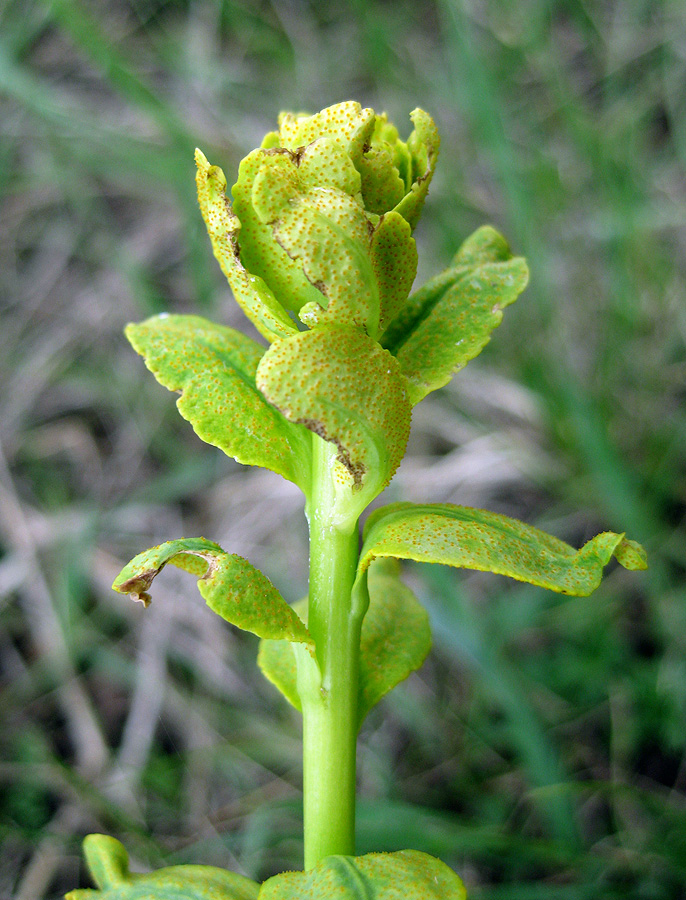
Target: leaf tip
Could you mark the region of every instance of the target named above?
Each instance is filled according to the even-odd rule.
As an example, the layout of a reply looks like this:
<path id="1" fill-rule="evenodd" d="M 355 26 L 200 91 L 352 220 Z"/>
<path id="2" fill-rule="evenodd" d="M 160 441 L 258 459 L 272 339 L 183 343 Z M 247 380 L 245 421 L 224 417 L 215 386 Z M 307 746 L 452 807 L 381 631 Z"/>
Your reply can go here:
<path id="1" fill-rule="evenodd" d="M 646 570 L 648 567 L 648 560 L 647 553 L 643 546 L 637 542 L 626 538 L 623 535 L 614 553 L 617 560 L 623 567 L 629 570 Z"/>

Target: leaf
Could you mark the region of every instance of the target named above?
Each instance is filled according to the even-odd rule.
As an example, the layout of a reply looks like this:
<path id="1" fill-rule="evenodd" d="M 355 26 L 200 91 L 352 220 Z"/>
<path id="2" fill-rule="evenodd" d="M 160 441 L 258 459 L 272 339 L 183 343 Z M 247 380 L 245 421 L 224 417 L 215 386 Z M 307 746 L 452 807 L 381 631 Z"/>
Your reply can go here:
<path id="1" fill-rule="evenodd" d="M 338 449 L 336 473 L 340 489 L 356 495 L 355 506 L 360 512 L 389 482 L 403 456 L 409 432 L 411 411 L 397 363 L 391 355 L 366 335 L 354 329 L 341 326 L 324 326 L 272 344 L 261 361 L 255 382 L 266 398 L 292 422 L 304 425 L 323 439 L 334 443 Z"/>
<path id="2" fill-rule="evenodd" d="M 233 210 L 240 222 L 240 260 L 252 276 L 261 278 L 284 308 L 291 310 L 297 313 L 304 304 L 320 301 L 322 296 L 319 290 L 308 281 L 300 261 L 291 258 L 288 254 L 274 239 L 271 225 L 261 219 L 253 204 L 253 192 L 255 180 L 266 160 L 280 158 L 277 147 L 271 151 L 260 148 L 253 151 L 240 162 L 237 182 L 232 186 Z"/>
<path id="3" fill-rule="evenodd" d="M 422 665 L 431 647 L 431 634 L 428 615 L 409 588 L 399 580 L 397 565 L 389 560 L 376 562 L 369 572 L 368 585 L 370 604 L 362 624 L 360 654 L 358 714 L 360 725 L 368 713 L 385 695 Z"/>
<path id="4" fill-rule="evenodd" d="M 396 561 L 387 560 L 378 562 L 372 567 L 368 583 L 369 605 L 360 630 L 358 721 L 360 726 L 368 712 L 393 688 L 421 666 L 431 647 L 431 635 L 428 616 L 411 591 L 398 579 Z M 274 684 L 292 706 L 302 712 L 302 708 L 297 686 L 297 670 L 295 656 L 290 645 L 282 641 L 262 640 L 259 647 L 258 664 L 266 678 Z M 294 609 L 306 625 L 307 619 L 307 598 L 294 604 Z"/>
<path id="5" fill-rule="evenodd" d="M 295 151 L 324 136 L 333 138 L 345 150 L 355 158 L 371 137 L 375 121 L 375 115 L 372 109 L 364 108 L 356 101 L 346 101 L 328 107 L 313 115 L 302 113 L 294 114 L 283 111 L 279 116 L 279 138 L 283 147 Z"/>
<path id="6" fill-rule="evenodd" d="M 490 333 L 502 322 L 502 309 L 515 301 L 528 282 L 528 271 L 525 260 L 520 257 L 512 257 L 503 238 L 490 227 L 484 227 L 469 238 L 455 256 L 452 267 L 429 282 L 411 296 L 398 316 L 392 321 L 382 339 L 382 344 L 395 355 L 409 383 L 410 398 L 413 406 L 430 392 L 447 384 L 453 375 L 479 354 L 490 339 Z"/>
<path id="7" fill-rule="evenodd" d="M 267 403 L 255 385 L 255 374 L 265 348 L 233 329 L 212 323 L 202 317 L 164 314 L 127 327 L 126 334 L 134 349 L 145 358 L 146 365 L 162 385 L 173 391 L 182 392 L 176 406 L 202 440 L 221 449 L 241 463 L 266 467 L 295 483 L 307 494 L 310 475 L 311 436 L 305 428 L 289 423 L 280 413 Z"/>
<path id="8" fill-rule="evenodd" d="M 512 518 L 491 512 L 446 504 L 417 505 L 409 503 L 396 503 L 376 510 L 366 521 L 357 579 L 375 558 L 389 556 L 492 572 L 504 575 L 558 592 L 578 596 L 588 596 L 600 585 L 603 568 L 613 556 L 627 569 L 643 569 L 647 567 L 645 551 L 639 544 L 626 539 L 624 535 L 607 532 L 598 535 L 577 551 L 565 542 Z"/>
<path id="9" fill-rule="evenodd" d="M 260 885 L 245 877 L 216 867 L 193 865 L 181 865 L 164 868 L 148 874 L 129 873 L 128 855 L 122 844 L 107 835 L 91 834 L 84 839 L 84 851 L 90 872 L 100 890 L 75 890 L 67 894 L 65 900 L 257 900 Z"/>
<path id="10" fill-rule="evenodd" d="M 297 687 L 297 667 L 295 655 L 290 644 L 283 641 L 264 639 L 259 642 L 257 663 L 265 678 L 273 684 L 293 707 L 302 713 L 302 706 Z M 294 604 L 292 608 L 304 624 L 307 625 L 308 598 L 304 598 Z"/>
<path id="11" fill-rule="evenodd" d="M 237 302 L 245 314 L 265 338 L 270 341 L 297 332 L 297 328 L 266 282 L 258 275 L 247 271 L 239 255 L 239 240 L 241 225 L 226 196 L 226 177 L 219 167 L 210 165 L 202 152 L 196 148 L 195 157 L 197 167 L 196 180 L 199 203 L 213 247 L 213 251 L 231 287 Z"/>
<path id="12" fill-rule="evenodd" d="M 395 211 L 409 222 L 411 229 L 415 228 L 423 207 L 438 157 L 440 146 L 440 138 L 435 124 L 430 115 L 420 108 L 416 108 L 410 115 L 415 127 L 407 142 L 412 165 L 411 176 L 412 181 L 410 191 L 396 207 Z"/>
<path id="13" fill-rule="evenodd" d="M 258 900 L 361 900 L 453 900 L 465 900 L 466 894 L 463 884 L 456 874 L 439 860 L 419 851 L 406 850 L 394 853 L 372 853 L 361 857 L 331 856 L 321 861 L 306 872 L 287 872 L 268 879 L 261 887 Z"/>
<path id="14" fill-rule="evenodd" d="M 166 564 L 170 563 L 199 577 L 198 587 L 208 606 L 229 623 L 264 638 L 312 644 L 311 638 L 305 626 L 265 575 L 240 556 L 226 553 L 218 545 L 203 538 L 170 540 L 136 556 L 122 571 L 113 584 L 114 590 L 130 595 L 133 600 L 142 602 L 147 606 L 150 601 L 149 590 L 153 580 Z"/>
<path id="15" fill-rule="evenodd" d="M 291 197 L 271 222 L 274 239 L 293 259 L 299 262 L 308 281 L 318 289 L 320 296 L 300 309 L 300 319 L 309 326 L 334 322 L 353 325 L 374 336 L 378 335 L 380 314 L 380 299 L 370 252 L 372 230 L 361 203 L 337 188 L 313 188 Z M 281 168 L 273 165 L 269 166 L 275 173 Z M 279 188 L 274 184 L 271 190 L 275 194 Z"/>
<path id="16" fill-rule="evenodd" d="M 393 320 L 407 300 L 416 274 L 418 260 L 416 244 L 412 237 L 409 224 L 396 212 L 392 211 L 382 217 L 372 236 L 371 251 L 371 259 L 379 295 L 379 334 L 383 333 L 389 322 Z"/>
<path id="17" fill-rule="evenodd" d="M 375 337 L 406 300 L 416 273 L 417 253 L 409 225 L 396 213 L 389 213 L 372 225 L 362 204 L 359 175 L 350 156 L 331 137 L 323 137 L 311 143 L 296 155 L 288 151 L 262 151 L 262 161 L 254 176 L 251 195 L 251 206 L 262 224 L 271 226 L 274 240 L 301 266 L 307 280 L 319 293 L 300 308 L 300 319 L 310 326 L 334 322 L 353 325 Z M 288 289 L 290 284 L 276 291 Z"/>

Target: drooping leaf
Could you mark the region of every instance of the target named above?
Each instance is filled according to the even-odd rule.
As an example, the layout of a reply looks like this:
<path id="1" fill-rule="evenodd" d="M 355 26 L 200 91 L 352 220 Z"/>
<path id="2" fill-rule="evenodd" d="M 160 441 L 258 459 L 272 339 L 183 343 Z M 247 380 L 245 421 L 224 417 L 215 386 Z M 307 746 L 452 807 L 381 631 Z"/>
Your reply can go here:
<path id="1" fill-rule="evenodd" d="M 396 561 L 380 560 L 369 570 L 368 585 L 370 604 L 362 624 L 360 654 L 358 715 L 360 725 L 367 714 L 385 695 L 422 665 L 431 647 L 431 634 L 428 615 L 409 588 L 400 581 Z"/>
<path id="2" fill-rule="evenodd" d="M 255 374 L 265 349 L 249 338 L 230 328 L 212 323 L 200 316 L 161 315 L 127 327 L 126 335 L 136 351 L 145 358 L 146 365 L 161 384 L 170 390 L 182 393 L 176 404 L 182 416 L 189 421 L 200 439 L 218 447 L 241 463 L 267 467 L 295 483 L 307 494 L 310 475 L 311 436 L 305 428 L 288 422 L 280 413 L 267 403 L 255 384 Z"/>
<path id="3" fill-rule="evenodd" d="M 390 324 L 382 338 L 382 344 L 395 355 L 408 382 L 411 402 L 415 404 L 430 392 L 448 383 L 452 376 L 480 353 L 489 340 L 491 333 L 501 322 L 503 308 L 515 301 L 528 282 L 528 270 L 523 257 L 512 257 L 504 239 L 490 227 L 485 226 L 469 238 L 457 253 L 450 268 L 430 281 L 411 296 L 397 317 Z"/>
<path id="4" fill-rule="evenodd" d="M 398 684 L 421 666 L 431 647 L 431 635 L 427 613 L 406 586 L 398 579 L 398 567 L 393 560 L 381 560 L 371 567 L 368 582 L 369 605 L 360 631 L 358 719 L 360 726 L 371 708 Z M 258 664 L 263 673 L 296 709 L 302 709 L 297 687 L 297 668 L 294 654 L 290 645 L 283 641 L 261 640 L 258 654 Z M 307 598 L 294 605 L 294 609 L 306 625 L 307 619 Z"/>
<path id="5" fill-rule="evenodd" d="M 258 900 L 465 900 L 466 894 L 463 884 L 456 874 L 442 862 L 422 852 L 407 850 L 394 853 L 372 853 L 361 857 L 329 856 L 306 872 L 287 872 L 268 879 L 261 887 Z"/>
<path id="6" fill-rule="evenodd" d="M 409 432 L 411 413 L 403 379 L 394 358 L 366 335 L 352 328 L 324 326 L 273 344 L 260 363 L 255 381 L 265 397 L 293 423 L 301 423 L 325 440 L 333 442 L 338 449 L 337 476 L 341 488 L 356 495 L 355 505 L 361 511 L 389 482 L 403 456 Z"/>
<path id="7" fill-rule="evenodd" d="M 264 638 L 312 644 L 311 638 L 305 626 L 265 575 L 240 556 L 227 553 L 218 545 L 203 538 L 170 540 L 136 556 L 122 571 L 112 585 L 115 590 L 147 605 L 150 601 L 149 592 L 153 580 L 168 562 L 198 576 L 198 589 L 209 607 L 229 623 Z"/>
<path id="8" fill-rule="evenodd" d="M 197 167 L 196 180 L 199 203 L 211 241 L 214 253 L 232 289 L 236 300 L 246 315 L 262 335 L 270 341 L 297 332 L 296 327 L 268 285 L 258 274 L 247 270 L 239 255 L 239 237 L 242 223 L 232 209 L 226 195 L 226 178 L 220 167 L 210 165 L 202 152 L 197 148 L 195 157 Z"/>
<path id="9" fill-rule="evenodd" d="M 84 839 L 84 853 L 92 876 L 99 889 L 74 890 L 67 894 L 65 900 L 256 900 L 261 886 L 245 877 L 216 867 L 193 865 L 180 865 L 168 867 L 146 874 L 130 873 L 128 855 L 121 842 L 105 835 L 91 834 Z"/>
<path id="10" fill-rule="evenodd" d="M 373 559 L 387 556 L 448 565 L 501 574 L 558 592 L 578 596 L 587 596 L 597 588 L 601 581 L 603 569 L 613 556 L 627 569 L 644 569 L 647 565 L 644 548 L 622 535 L 608 532 L 597 535 L 577 551 L 568 544 L 533 527 L 506 516 L 482 510 L 445 504 L 426 504 L 396 503 L 376 510 L 366 522 L 359 570 L 362 574 Z"/>

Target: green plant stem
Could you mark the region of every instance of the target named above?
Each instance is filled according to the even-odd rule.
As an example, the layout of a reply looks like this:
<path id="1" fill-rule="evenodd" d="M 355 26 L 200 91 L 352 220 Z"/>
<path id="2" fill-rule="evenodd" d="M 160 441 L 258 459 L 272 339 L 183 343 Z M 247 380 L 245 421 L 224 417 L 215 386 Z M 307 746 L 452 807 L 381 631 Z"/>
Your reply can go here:
<path id="1" fill-rule="evenodd" d="M 331 854 L 354 855 L 356 743 L 358 724 L 358 671 L 361 622 L 364 611 L 354 607 L 351 593 L 358 559 L 359 547 L 357 515 L 341 523 L 340 509 L 334 526 L 335 494 L 332 467 L 336 454 L 335 446 L 315 437 L 312 493 L 308 513 L 310 524 L 310 580 L 308 626 L 316 645 L 318 667 L 307 661 L 304 653 L 299 654 L 298 681 L 303 711 L 305 869 Z"/>

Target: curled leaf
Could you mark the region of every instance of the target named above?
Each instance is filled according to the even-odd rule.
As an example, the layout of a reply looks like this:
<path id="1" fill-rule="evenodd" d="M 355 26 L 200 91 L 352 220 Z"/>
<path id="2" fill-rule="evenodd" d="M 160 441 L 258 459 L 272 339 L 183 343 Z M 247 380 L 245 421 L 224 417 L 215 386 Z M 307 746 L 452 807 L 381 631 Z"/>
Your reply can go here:
<path id="1" fill-rule="evenodd" d="M 260 887 L 257 883 L 235 873 L 214 867 L 194 865 L 180 865 L 168 867 L 146 874 L 129 873 L 128 855 L 122 844 L 109 836 L 98 834 L 90 834 L 84 839 L 84 852 L 90 872 L 99 890 L 86 889 L 70 891 L 64 900 L 257 900 Z"/>
<path id="2" fill-rule="evenodd" d="M 565 542 L 512 518 L 487 511 L 445 504 L 426 504 L 396 503 L 376 510 L 366 521 L 358 579 L 375 558 L 389 556 L 496 573 L 561 593 L 586 597 L 599 586 L 604 568 L 613 556 L 627 569 L 643 569 L 648 567 L 643 547 L 619 534 L 607 532 L 598 535 L 577 551 Z"/>
<path id="3" fill-rule="evenodd" d="M 197 169 L 196 180 L 199 203 L 212 245 L 214 254 L 230 284 L 236 300 L 246 315 L 264 337 L 271 341 L 278 337 L 285 337 L 298 330 L 270 288 L 258 274 L 247 270 L 239 255 L 239 235 L 241 224 L 226 196 L 226 178 L 220 167 L 210 165 L 203 153 L 197 148 L 195 155 Z"/>
<path id="4" fill-rule="evenodd" d="M 264 348 L 239 332 L 197 316 L 161 315 L 127 327 L 126 334 L 134 349 L 144 357 L 146 365 L 162 385 L 181 394 L 177 406 L 182 416 L 189 421 L 200 438 L 208 443 L 218 447 L 241 463 L 264 466 L 292 481 L 307 493 L 310 476 L 311 436 L 305 428 L 289 423 L 280 413 L 267 403 L 255 384 L 255 376 Z"/>
<path id="5" fill-rule="evenodd" d="M 272 877 L 263 883 L 258 900 L 345 900 L 400 900 L 405 897 L 414 900 L 466 900 L 465 888 L 457 875 L 442 862 L 420 851 L 407 850 L 393 853 L 371 853 L 361 857 L 331 856 L 319 862 L 307 872 L 288 872 Z"/>
<path id="6" fill-rule="evenodd" d="M 265 575 L 240 556 L 227 553 L 218 545 L 203 538 L 171 540 L 138 555 L 121 571 L 112 588 L 146 604 L 150 602 L 149 590 L 154 579 L 166 564 L 170 563 L 197 576 L 199 591 L 210 608 L 231 624 L 264 638 L 312 644 L 312 640 L 305 626 Z"/>

